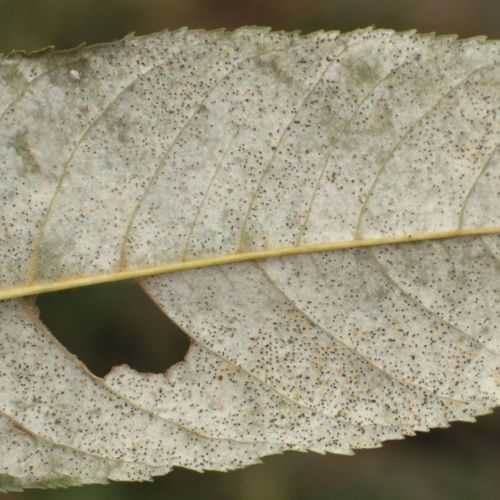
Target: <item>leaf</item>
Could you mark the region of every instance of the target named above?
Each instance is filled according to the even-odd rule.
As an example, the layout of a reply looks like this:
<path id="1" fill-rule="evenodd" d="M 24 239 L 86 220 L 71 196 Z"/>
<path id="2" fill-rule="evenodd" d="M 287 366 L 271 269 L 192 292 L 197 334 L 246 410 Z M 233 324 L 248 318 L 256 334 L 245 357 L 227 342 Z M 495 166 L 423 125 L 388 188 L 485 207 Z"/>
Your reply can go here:
<path id="1" fill-rule="evenodd" d="M 61 53 L 11 54 L 0 63 L 0 298 L 0 349 L 0 485 L 5 489 L 149 479 L 179 465 L 198 470 L 229 470 L 258 461 L 259 457 L 288 450 L 345 453 L 473 417 L 489 412 L 500 403 L 500 149 L 500 43 L 478 38 L 469 40 L 368 29 L 346 34 L 320 32 L 305 36 L 251 28 L 229 33 L 179 30 Z M 187 357 L 163 375 L 141 374 L 123 365 L 103 379 L 95 377 L 54 339 L 40 321 L 30 294 L 113 280 L 149 276 L 140 282 L 149 295 L 193 340 Z"/>

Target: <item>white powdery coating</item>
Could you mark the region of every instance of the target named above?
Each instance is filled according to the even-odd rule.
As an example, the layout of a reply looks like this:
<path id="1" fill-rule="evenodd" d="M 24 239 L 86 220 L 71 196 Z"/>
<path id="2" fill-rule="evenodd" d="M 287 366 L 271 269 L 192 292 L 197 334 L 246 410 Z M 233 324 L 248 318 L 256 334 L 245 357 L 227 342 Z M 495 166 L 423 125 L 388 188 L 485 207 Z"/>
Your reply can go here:
<path id="1" fill-rule="evenodd" d="M 347 251 L 219 267 L 208 270 L 186 272 L 148 280 L 143 284 L 163 309 L 197 342 L 243 371 L 250 373 L 268 388 L 297 404 L 331 417 L 362 425 L 378 424 L 413 429 L 439 425 L 467 414 L 482 413 L 499 402 L 500 357 L 436 318 L 419 304 L 409 300 L 364 256 Z"/>
<path id="2" fill-rule="evenodd" d="M 226 439 L 211 439 L 160 417 L 121 397 L 108 388 L 101 379 L 92 376 L 79 361 L 55 341 L 38 321 L 33 307 L 21 300 L 0 302 L 0 333 L 2 340 L 2 349 L 0 353 L 0 411 L 34 435 L 56 445 L 75 449 L 89 455 L 114 461 L 137 462 L 154 468 L 179 465 L 198 470 L 205 469 L 226 470 L 255 462 L 259 456 L 278 451 L 278 447 L 265 443 L 249 443 Z"/>
<path id="3" fill-rule="evenodd" d="M 367 29 L 351 33 L 275 34 L 265 29 L 242 29 L 232 33 L 179 30 L 61 54 L 49 52 L 31 58 L 18 54 L 0 61 L 0 284 L 10 287 L 239 252 L 325 242 L 500 226 L 500 44 L 482 39 L 469 40 Z M 180 465 L 196 469 L 225 470 L 256 462 L 260 456 L 289 449 L 349 453 L 457 420 L 472 420 L 500 403 L 500 235 L 313 254 L 226 266 L 148 279 L 142 284 L 158 305 L 194 339 L 188 356 L 164 375 L 140 374 L 127 367 L 117 367 L 104 380 L 96 378 L 49 336 L 28 302 L 12 301 L 0 303 L 0 489 L 37 485 L 70 485 L 118 479 L 147 479 Z"/>
<path id="4" fill-rule="evenodd" d="M 13 479 L 11 484 L 3 485 L 0 479 L 0 491 L 4 488 L 22 488 L 38 486 L 64 486 L 94 483 L 105 483 L 109 480 L 147 480 L 154 476 L 163 475 L 169 472 L 169 467 L 153 467 L 135 462 L 129 462 L 106 460 L 96 456 L 88 455 L 76 449 L 61 447 L 32 434 L 24 429 L 5 414 L 0 413 L 0 455 L 9 457 L 8 461 L 3 462 L 0 466 L 0 476 L 8 476 Z"/>
<path id="5" fill-rule="evenodd" d="M 310 450 L 350 454 L 352 449 L 378 446 L 384 439 L 396 439 L 402 437 L 403 428 L 376 424 L 361 426 L 342 419 L 334 419 L 315 410 L 296 404 L 270 387 L 263 384 L 250 373 L 243 370 L 197 345 L 193 344 L 184 362 L 177 364 L 165 374 L 141 374 L 125 366 L 115 368 L 106 378 L 106 383 L 116 391 L 161 416 L 178 422 L 187 427 L 213 437 L 223 437 L 246 441 L 280 443 L 285 449 Z"/>
<path id="6" fill-rule="evenodd" d="M 51 54 L 33 61 L 35 77 L 0 108 L 0 281 L 6 286 L 117 271 L 243 251 L 361 238 L 481 227 L 498 222 L 499 191 L 491 189 L 485 202 L 480 195 L 484 178 L 498 167 L 500 44 L 479 39 L 468 40 L 384 31 L 360 30 L 350 34 L 318 33 L 305 36 L 244 29 L 231 33 L 182 30 L 59 55 Z M 3 62 L 4 80 L 28 79 L 27 60 L 17 58 Z"/>

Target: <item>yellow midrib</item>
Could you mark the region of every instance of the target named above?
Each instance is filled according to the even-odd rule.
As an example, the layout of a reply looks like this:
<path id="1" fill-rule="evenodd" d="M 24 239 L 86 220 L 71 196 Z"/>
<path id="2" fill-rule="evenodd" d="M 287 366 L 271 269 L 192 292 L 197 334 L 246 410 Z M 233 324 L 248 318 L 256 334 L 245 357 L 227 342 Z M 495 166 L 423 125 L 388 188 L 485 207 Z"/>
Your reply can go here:
<path id="1" fill-rule="evenodd" d="M 290 256 L 309 253 L 394 244 L 401 244 L 422 241 L 471 236 L 494 234 L 500 234 L 500 227 L 487 227 L 476 229 L 464 229 L 442 232 L 415 234 L 379 238 L 339 241 L 293 247 L 285 247 L 217 256 L 178 262 L 174 262 L 160 265 L 88 276 L 11 287 L 0 290 L 0 300 L 10 299 L 73 288 L 139 278 L 180 271 L 262 259 L 276 257 Z"/>

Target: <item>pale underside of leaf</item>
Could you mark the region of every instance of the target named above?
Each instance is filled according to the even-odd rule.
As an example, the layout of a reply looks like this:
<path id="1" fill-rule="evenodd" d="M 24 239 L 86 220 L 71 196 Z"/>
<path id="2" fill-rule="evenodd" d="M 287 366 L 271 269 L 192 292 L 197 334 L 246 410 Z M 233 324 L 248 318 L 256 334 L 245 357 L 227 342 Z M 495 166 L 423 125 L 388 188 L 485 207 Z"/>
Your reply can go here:
<path id="1" fill-rule="evenodd" d="M 233 33 L 180 30 L 73 52 L 4 58 L 0 65 L 0 292 L 4 298 L 88 283 L 206 266 L 142 280 L 146 292 L 193 340 L 187 358 L 163 375 L 141 374 L 125 366 L 115 368 L 104 380 L 95 377 L 49 335 L 28 299 L 0 301 L 0 486 L 69 485 L 120 479 L 148 479 L 178 465 L 195 469 L 227 470 L 255 462 L 264 455 L 290 450 L 345 453 L 490 412 L 500 401 L 500 155 L 500 44 L 482 39 L 461 40 L 387 31 L 360 30 L 349 34 L 317 33 L 305 36 L 244 28 Z"/>

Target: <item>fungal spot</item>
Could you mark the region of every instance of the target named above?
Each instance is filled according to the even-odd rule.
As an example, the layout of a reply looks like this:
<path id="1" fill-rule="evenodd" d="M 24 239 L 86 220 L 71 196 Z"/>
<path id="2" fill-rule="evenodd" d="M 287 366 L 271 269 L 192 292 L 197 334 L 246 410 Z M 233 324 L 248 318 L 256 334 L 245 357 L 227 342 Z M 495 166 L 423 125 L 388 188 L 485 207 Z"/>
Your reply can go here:
<path id="1" fill-rule="evenodd" d="M 104 376 L 115 366 L 126 364 L 139 372 L 161 373 L 184 358 L 189 346 L 189 339 L 151 300 L 140 286 L 132 282 L 120 282 L 63 291 L 39 296 L 37 300 L 41 319 L 55 337 L 84 363 L 91 372 L 100 377 Z"/>
<path id="2" fill-rule="evenodd" d="M 18 70 L 17 66 L 4 65 L 0 70 L 0 76 L 2 80 L 10 85 L 14 89 L 22 89 L 28 84 L 26 77 L 20 72 Z"/>
<path id="3" fill-rule="evenodd" d="M 79 81 L 80 79 L 80 73 L 76 70 L 72 69 L 71 71 L 70 69 L 70 77 L 75 81 Z"/>
<path id="4" fill-rule="evenodd" d="M 377 72 L 370 65 L 366 63 L 366 61 L 361 60 L 351 64 L 350 67 L 351 74 L 353 79 L 359 84 L 366 81 L 373 81 L 377 76 Z"/>
<path id="5" fill-rule="evenodd" d="M 257 58 L 255 62 L 257 67 L 259 67 L 263 72 L 273 76 L 287 85 L 291 85 L 294 79 L 292 74 L 284 68 L 280 66 L 279 62 L 279 58 L 275 56 L 267 56 L 265 57 Z"/>
<path id="6" fill-rule="evenodd" d="M 19 173 L 23 176 L 30 174 L 38 174 L 41 170 L 39 164 L 34 156 L 29 143 L 27 130 L 25 129 L 16 134 L 10 144 L 14 149 L 16 153 L 22 160 L 22 166 Z"/>

